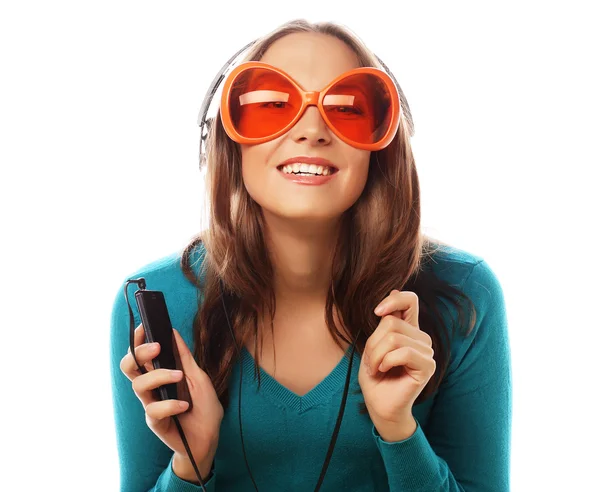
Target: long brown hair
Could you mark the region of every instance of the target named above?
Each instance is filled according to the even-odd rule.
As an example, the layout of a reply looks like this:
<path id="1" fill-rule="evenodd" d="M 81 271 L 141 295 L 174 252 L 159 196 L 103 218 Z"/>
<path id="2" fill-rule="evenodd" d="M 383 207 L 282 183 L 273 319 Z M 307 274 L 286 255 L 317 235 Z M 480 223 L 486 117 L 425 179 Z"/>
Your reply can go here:
<path id="1" fill-rule="evenodd" d="M 331 286 L 326 299 L 326 324 L 335 342 L 342 348 L 342 340 L 350 344 L 357 337 L 356 350 L 361 355 L 367 339 L 377 327 L 379 319 L 373 312 L 374 307 L 394 289 L 414 291 L 419 297 L 419 327 L 432 337 L 437 368 L 435 373 L 415 403 L 420 402 L 438 389 L 449 363 L 451 334 L 435 304 L 443 295 L 459 310 L 459 326 L 465 325 L 458 297 L 471 300 L 460 291 L 438 279 L 428 266 L 443 243 L 422 234 L 420 222 L 420 187 L 410 142 L 414 129 L 408 102 L 399 88 L 403 113 L 396 137 L 386 149 L 371 153 L 369 173 L 364 191 L 354 205 L 344 213 L 332 264 Z M 252 338 L 259 340 L 258 313 L 270 313 L 272 330 L 276 304 L 273 282 L 273 269 L 263 234 L 263 216 L 260 207 L 247 193 L 242 180 L 240 147 L 227 136 L 218 114 L 210 129 L 207 145 L 206 187 L 210 218 L 209 227 L 196 236 L 185 248 L 181 261 L 182 269 L 189 281 L 199 288 L 198 310 L 193 322 L 196 361 L 209 376 L 224 407 L 229 406 L 228 383 L 237 354 L 223 308 L 224 299 L 239 347 Z M 330 22 L 313 24 L 303 20 L 294 20 L 283 25 L 258 41 L 250 50 L 244 60 L 259 60 L 271 44 L 288 34 L 300 32 L 322 33 L 343 40 L 357 55 L 361 66 L 381 67 L 375 55 L 347 28 Z M 336 328 L 333 316 L 334 305 L 351 337 L 351 341 Z M 203 248 L 201 269 L 198 275 L 193 270 L 193 255 L 197 247 Z M 260 385 L 259 351 L 255 351 L 255 371 Z M 222 301 L 219 278 L 225 287 Z M 473 315 L 468 331 L 472 330 L 475 320 Z M 367 411 L 363 402 L 361 412 Z"/>

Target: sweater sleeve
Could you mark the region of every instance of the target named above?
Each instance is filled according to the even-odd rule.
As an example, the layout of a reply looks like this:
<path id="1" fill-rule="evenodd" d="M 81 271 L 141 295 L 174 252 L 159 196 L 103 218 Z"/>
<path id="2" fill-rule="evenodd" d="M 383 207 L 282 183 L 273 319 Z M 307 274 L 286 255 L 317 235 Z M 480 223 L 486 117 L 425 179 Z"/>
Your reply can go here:
<path id="1" fill-rule="evenodd" d="M 110 363 L 112 394 L 120 474 L 120 492 L 193 492 L 202 491 L 202 486 L 180 479 L 172 470 L 173 451 L 160 440 L 146 424 L 144 408 L 132 389 L 132 384 L 120 369 L 120 361 L 127 353 L 129 345 L 129 336 L 130 318 L 122 286 L 114 301 L 111 317 L 110 340 Z M 135 287 L 130 285 L 128 295 L 129 303 L 134 314 L 134 326 L 137 327 L 141 322 L 133 294 Z M 216 479 L 213 474 L 205 484 L 206 491 L 214 492 Z"/>
<path id="2" fill-rule="evenodd" d="M 509 492 L 510 456 L 512 409 L 512 377 L 510 347 L 503 291 L 497 278 L 485 260 L 481 260 L 474 267 L 464 284 L 464 291 L 474 302 L 477 315 L 475 326 L 469 335 L 463 338 L 451 360 L 448 371 L 444 378 L 433 403 L 425 430 L 418 421 L 415 433 L 405 440 L 389 443 L 383 440 L 373 425 L 373 436 L 382 456 L 387 473 L 391 492 L 410 491 L 417 492 L 444 491 Z"/>

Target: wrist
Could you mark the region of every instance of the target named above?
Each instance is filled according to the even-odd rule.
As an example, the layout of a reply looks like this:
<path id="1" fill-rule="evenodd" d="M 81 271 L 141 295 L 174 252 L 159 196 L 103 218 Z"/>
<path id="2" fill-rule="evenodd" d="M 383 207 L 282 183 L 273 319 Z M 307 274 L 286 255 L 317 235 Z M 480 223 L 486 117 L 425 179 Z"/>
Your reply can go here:
<path id="1" fill-rule="evenodd" d="M 405 440 L 414 435 L 417 429 L 417 423 L 412 414 L 408 417 L 406 417 L 398 421 L 390 422 L 386 421 L 382 422 L 373 421 L 377 431 L 382 439 L 387 442 L 397 442 Z"/>
<path id="2" fill-rule="evenodd" d="M 188 456 L 175 453 L 173 457 L 172 467 L 173 473 L 183 480 L 199 484 L 197 476 L 193 466 Z M 196 463 L 204 484 L 208 481 L 214 459 L 214 455 L 210 455 Z"/>

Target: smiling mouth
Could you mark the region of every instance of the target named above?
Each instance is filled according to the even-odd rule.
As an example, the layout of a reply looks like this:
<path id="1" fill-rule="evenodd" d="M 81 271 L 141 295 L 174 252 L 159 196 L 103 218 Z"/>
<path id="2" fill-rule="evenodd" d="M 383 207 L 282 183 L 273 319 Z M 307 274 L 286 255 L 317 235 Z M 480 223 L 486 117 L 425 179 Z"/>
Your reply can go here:
<path id="1" fill-rule="evenodd" d="M 326 166 L 311 164 L 311 165 L 303 163 L 296 163 L 294 164 L 281 165 L 276 168 L 281 172 L 285 174 L 304 176 L 326 176 L 334 174 L 339 171 L 337 168 L 330 166 Z"/>

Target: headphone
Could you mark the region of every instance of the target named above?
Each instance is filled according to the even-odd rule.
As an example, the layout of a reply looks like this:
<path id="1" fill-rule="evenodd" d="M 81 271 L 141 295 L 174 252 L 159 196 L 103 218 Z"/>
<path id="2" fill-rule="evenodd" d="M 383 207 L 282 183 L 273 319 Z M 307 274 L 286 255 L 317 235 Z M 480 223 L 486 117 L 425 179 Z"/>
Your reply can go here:
<path id="1" fill-rule="evenodd" d="M 214 118 L 207 118 L 207 114 L 211 103 L 220 85 L 230 70 L 233 66 L 233 62 L 239 55 L 258 41 L 258 38 L 246 45 L 235 53 L 223 66 L 213 80 L 204 98 L 199 111 L 197 122 L 200 128 L 199 165 L 201 170 L 206 160 L 206 142 Z M 375 54 L 378 61 L 387 73 L 392 79 L 398 91 L 403 116 L 408 127 L 410 137 L 414 136 L 414 126 L 410 109 L 408 102 L 400 85 L 395 77 L 384 62 Z"/>
<path id="2" fill-rule="evenodd" d="M 207 113 L 213 98 L 222 82 L 233 65 L 234 60 L 245 50 L 256 43 L 258 39 L 249 43 L 232 56 L 223 66 L 212 82 L 205 96 L 200 109 L 197 122 L 200 127 L 200 170 L 206 161 L 205 144 L 214 118 L 207 118 Z M 319 491 L 324 479 L 333 451 L 341 425 L 347 398 L 356 344 L 359 334 L 357 334 L 352 346 L 343 395 L 337 419 L 326 457 L 317 483 L 315 488 L 315 492 Z M 381 65 L 392 79 L 398 91 L 401 107 L 410 136 L 414 136 L 414 128 L 409 105 L 399 84 L 395 77 L 381 59 L 376 54 L 375 56 Z M 255 489 L 258 492 L 258 488 L 250 469 L 245 451 L 242 427 L 241 409 L 242 391 L 242 368 L 240 367 L 238 406 L 238 417 L 242 447 L 246 467 Z M 226 290 L 223 280 L 219 279 L 223 309 L 238 357 L 241 362 L 241 353 L 229 317 L 226 302 Z"/>

